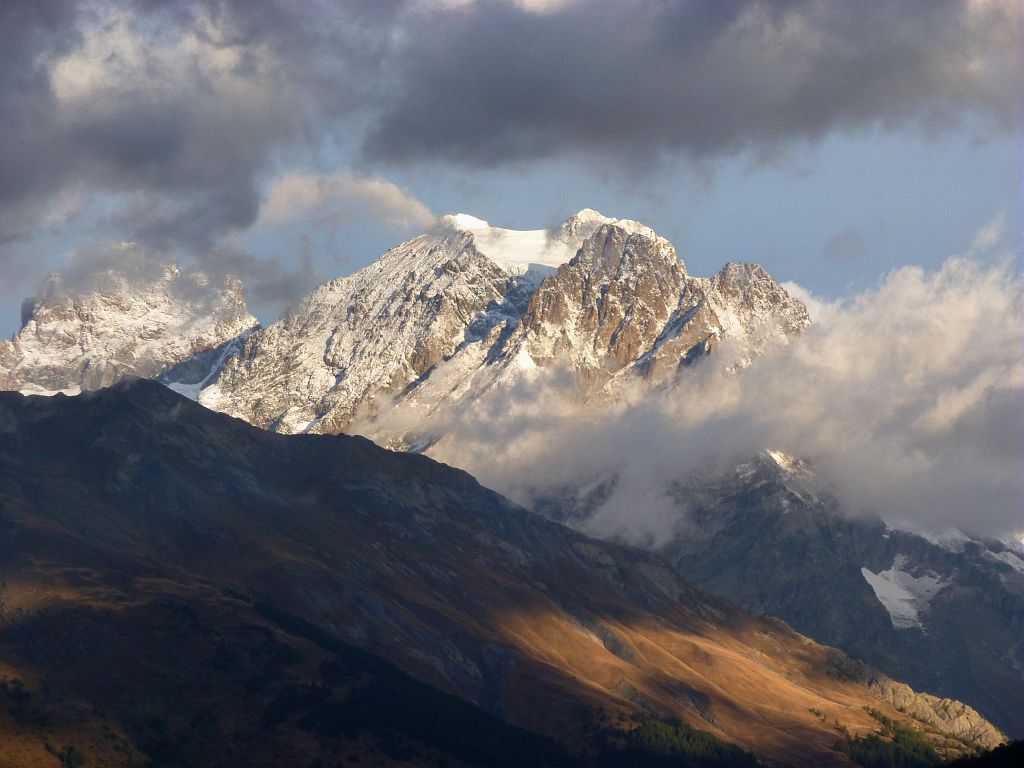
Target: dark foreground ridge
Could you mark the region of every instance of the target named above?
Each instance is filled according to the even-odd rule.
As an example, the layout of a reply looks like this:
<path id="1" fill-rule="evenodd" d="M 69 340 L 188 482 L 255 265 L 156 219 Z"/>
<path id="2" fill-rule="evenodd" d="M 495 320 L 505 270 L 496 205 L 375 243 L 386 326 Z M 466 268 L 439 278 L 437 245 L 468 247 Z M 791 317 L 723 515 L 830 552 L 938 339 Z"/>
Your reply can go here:
<path id="1" fill-rule="evenodd" d="M 838 735 L 866 736 L 878 728 L 866 706 L 918 733 L 940 757 L 955 756 L 1000 738 L 983 720 L 962 728 L 910 719 L 874 693 L 866 682 L 838 672 L 835 652 L 800 637 L 778 621 L 755 619 L 688 586 L 652 555 L 591 540 L 517 507 L 461 472 L 421 456 L 391 453 L 358 436 L 278 436 L 202 408 L 153 382 L 134 380 L 76 398 L 0 396 L 0 765 L 208 766 L 463 765 L 470 766 L 753 765 L 753 753 L 777 764 L 798 755 L 819 765 L 849 765 Z"/>

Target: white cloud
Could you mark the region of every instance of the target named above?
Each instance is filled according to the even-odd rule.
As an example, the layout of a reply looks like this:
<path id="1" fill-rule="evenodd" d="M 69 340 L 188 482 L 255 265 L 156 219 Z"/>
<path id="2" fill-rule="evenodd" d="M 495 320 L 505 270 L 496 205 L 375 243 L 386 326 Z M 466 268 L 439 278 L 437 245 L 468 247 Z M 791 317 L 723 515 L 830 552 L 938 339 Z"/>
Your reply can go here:
<path id="1" fill-rule="evenodd" d="M 151 96 L 179 94 L 195 84 L 197 79 L 233 108 L 246 107 L 253 101 L 265 102 L 270 96 L 279 99 L 283 96 L 276 81 L 283 65 L 268 46 L 245 44 L 232 37 L 230 30 L 223 29 L 207 10 L 199 10 L 192 26 L 180 30 L 178 34 L 156 35 L 140 26 L 140 20 L 133 13 L 113 7 L 104 8 L 92 24 L 83 25 L 81 43 L 62 56 L 49 62 L 50 83 L 54 94 L 73 120 L 75 110 L 101 100 L 115 99 L 133 92 L 145 92 Z M 255 71 L 265 80 L 257 83 L 252 76 Z M 291 104 L 278 104 L 281 109 L 293 108 Z"/>
<path id="2" fill-rule="evenodd" d="M 970 250 L 971 253 L 978 253 L 990 250 L 994 248 L 1001 242 L 1006 230 L 1005 216 L 1005 212 L 1001 212 L 985 225 L 975 234 Z"/>
<path id="3" fill-rule="evenodd" d="M 1022 420 L 1024 416 L 1024 322 L 1020 277 L 1007 262 L 992 264 L 975 258 L 953 257 L 933 272 L 911 266 L 893 271 L 874 288 L 848 300 L 829 304 L 797 290 L 811 305 L 814 324 L 803 336 L 763 357 L 740 375 L 729 375 L 710 362 L 690 369 L 681 385 L 666 393 L 636 397 L 598 413 L 575 402 L 571 380 L 560 371 L 530 371 L 507 389 L 490 393 L 472 407 L 432 414 L 430 423 L 421 423 L 415 414 L 389 414 L 389 430 L 416 428 L 447 436 L 429 451 L 435 458 L 467 469 L 482 482 L 522 502 L 593 485 L 614 474 L 620 479 L 612 494 L 585 527 L 589 533 L 657 545 L 686 523 L 666 492 L 670 483 L 688 472 L 746 458 L 767 446 L 814 460 L 823 479 L 853 514 L 871 510 L 890 520 L 940 532 L 954 525 L 974 533 L 995 534 L 1018 529 L 1022 497 Z"/>
<path id="4" fill-rule="evenodd" d="M 433 223 L 436 217 L 427 206 L 401 187 L 379 176 L 369 176 L 350 171 L 344 171 L 326 175 L 291 172 L 281 175 L 272 182 L 260 213 L 260 222 L 278 224 L 310 216 L 322 216 L 333 220 L 346 219 L 362 214 L 380 218 L 389 226 L 401 229 L 425 228 Z"/>

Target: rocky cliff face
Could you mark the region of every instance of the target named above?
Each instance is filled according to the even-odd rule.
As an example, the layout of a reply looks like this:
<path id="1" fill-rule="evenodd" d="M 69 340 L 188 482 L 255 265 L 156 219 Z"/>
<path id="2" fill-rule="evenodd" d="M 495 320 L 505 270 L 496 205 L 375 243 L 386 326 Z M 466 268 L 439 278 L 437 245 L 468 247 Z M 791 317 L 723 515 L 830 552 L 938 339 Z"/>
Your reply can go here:
<path id="1" fill-rule="evenodd" d="M 188 274 L 170 264 L 155 278 L 141 279 L 110 271 L 97 276 L 87 288 L 67 289 L 58 275 L 50 278 L 38 296 L 24 304 L 22 329 L 9 341 L 0 341 L 0 389 L 77 392 L 106 386 L 126 376 L 156 377 L 197 356 L 212 364 L 232 341 L 254 330 L 258 321 L 247 312 L 242 284 L 232 277 L 215 286 L 202 274 Z M 201 371 L 182 368 L 171 380 L 190 385 L 210 375 L 208 369 Z"/>
<path id="2" fill-rule="evenodd" d="M 531 296 L 518 328 L 508 346 L 516 351 L 524 350 L 536 364 L 567 364 L 577 373 L 585 390 L 597 390 L 613 375 L 650 351 L 675 311 L 689 309 L 694 303 L 683 264 L 668 241 L 646 233 L 633 233 L 614 225 L 602 225 L 582 246 L 574 258 L 545 280 Z"/>
<path id="3" fill-rule="evenodd" d="M 402 244 L 359 273 L 321 285 L 292 314 L 250 338 L 243 353 L 229 363 L 220 378 L 199 397 L 202 403 L 275 431 L 332 433 L 344 430 L 357 415 L 370 420 L 381 410 L 421 414 L 441 405 L 467 404 L 487 390 L 511 382 L 523 369 L 560 367 L 571 372 L 582 399 L 612 396 L 624 378 L 657 386 L 673 380 L 684 365 L 728 340 L 746 361 L 759 353 L 770 340 L 781 341 L 809 324 L 806 309 L 756 265 L 730 265 L 713 279 L 692 278 L 670 243 L 639 222 L 609 219 L 584 209 L 553 232 L 504 230 L 468 216 L 445 217 L 437 231 Z"/>
<path id="4" fill-rule="evenodd" d="M 745 342 L 734 349 L 734 364 L 746 366 L 774 340 L 783 339 L 806 328 L 810 321 L 806 307 L 798 300 L 789 295 L 759 264 L 729 263 L 710 279 L 703 282 L 710 307 L 714 313 L 720 330 L 720 337 L 726 339 L 739 339 Z"/>

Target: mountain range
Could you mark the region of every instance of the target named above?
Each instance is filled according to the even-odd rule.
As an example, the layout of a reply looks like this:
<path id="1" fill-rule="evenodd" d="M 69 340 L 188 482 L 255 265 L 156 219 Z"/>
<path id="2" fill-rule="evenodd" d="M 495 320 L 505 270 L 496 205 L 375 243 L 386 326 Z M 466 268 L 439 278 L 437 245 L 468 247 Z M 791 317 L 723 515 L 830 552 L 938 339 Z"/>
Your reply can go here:
<path id="1" fill-rule="evenodd" d="M 183 281 L 205 286 L 204 279 L 174 270 L 139 286 L 113 280 L 83 296 L 61 292 L 58 280 L 31 303 L 22 329 L 10 343 L 0 342 L 0 385 L 28 392 L 89 390 L 130 374 L 156 378 L 201 404 L 272 432 L 309 435 L 359 432 L 390 448 L 442 456 L 452 419 L 476 407 L 508 404 L 538 376 L 559 377 L 581 411 L 599 420 L 608 405 L 629 397 L 686 397 L 688 381 L 711 361 L 734 376 L 808 328 L 807 308 L 756 264 L 730 263 L 712 277 L 692 277 L 670 243 L 642 224 L 583 210 L 553 230 L 513 231 L 462 214 L 442 218 L 433 230 L 400 245 L 360 272 L 321 284 L 277 322 L 258 329 L 234 281 L 201 300 L 177 287 Z M 816 640 L 837 647 L 916 687 L 969 703 L 1011 734 L 1024 734 L 1024 551 L 1018 542 L 981 541 L 959 534 L 945 540 L 891 527 L 880 519 L 852 516 L 816 477 L 813 464 L 767 447 L 724 473 L 680 474 L 666 490 L 679 520 L 678 535 L 651 545 L 682 577 L 755 613 L 777 616 Z M 584 531 L 595 510 L 610 498 L 618 478 L 613 472 L 598 486 L 571 485 L 533 501 L 532 511 Z M 551 405 L 543 400 L 530 405 L 539 419 Z M 140 319 L 127 331 L 122 316 Z"/>
<path id="2" fill-rule="evenodd" d="M 812 464 L 773 450 L 767 450 L 726 472 L 694 473 L 680 477 L 664 490 L 675 506 L 676 534 L 654 548 L 689 581 L 713 593 L 725 596 L 750 612 L 777 616 L 816 640 L 836 647 L 922 689 L 969 701 L 1013 734 L 1024 730 L 1024 549 L 1020 543 L 974 539 L 956 531 L 942 537 L 892 527 L 877 516 L 852 515 L 822 485 Z M 580 528 L 612 494 L 618 478 L 613 474 L 584 494 L 575 485 L 536 502 L 539 513 Z"/>

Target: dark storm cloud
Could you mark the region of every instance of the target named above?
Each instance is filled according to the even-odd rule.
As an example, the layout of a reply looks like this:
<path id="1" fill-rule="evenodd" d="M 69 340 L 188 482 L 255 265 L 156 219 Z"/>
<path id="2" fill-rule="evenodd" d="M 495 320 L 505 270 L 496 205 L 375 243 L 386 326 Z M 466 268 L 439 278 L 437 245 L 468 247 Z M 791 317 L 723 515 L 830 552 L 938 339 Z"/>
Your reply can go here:
<path id="1" fill-rule="evenodd" d="M 877 124 L 940 130 L 975 112 L 988 124 L 1017 126 L 1020 115 L 1020 4 L 1014 0 L 844 2 L 840 0 L 602 2 L 427 2 L 289 2 L 270 0 L 60 2 L 8 0 L 0 5 L 0 266 L 13 275 L 24 267 L 9 260 L 15 245 L 102 202 L 103 236 L 196 252 L 223 246 L 223 235 L 248 228 L 258 219 L 269 173 L 290 160 L 310 158 L 331 137 L 363 148 L 366 159 L 433 160 L 492 165 L 583 151 L 605 160 L 653 160 L 663 151 L 680 151 L 701 160 L 743 149 L 769 154 L 794 141 Z"/>
<path id="2" fill-rule="evenodd" d="M 698 158 L 745 149 L 771 154 L 795 139 L 816 140 L 830 131 L 912 125 L 927 131 L 941 130 L 972 112 L 1005 127 L 1019 122 L 1021 83 L 1021 9 L 1018 1 L 972 2 L 945 0 L 885 0 L 869 3 L 817 0 L 723 2 L 710 0 L 638 3 L 585 0 L 534 14 L 510 3 L 476 3 L 460 14 L 424 13 L 393 61 L 401 74 L 393 84 L 391 102 L 365 144 L 369 156 L 393 160 L 443 158 L 474 164 L 495 164 L 577 150 L 597 150 L 621 158 L 651 161 L 660 150 L 682 150 Z"/>
<path id="3" fill-rule="evenodd" d="M 66 5 L 60 2 L 39 2 L 13 0 L 0 6 L 0 121 L 5 135 L 0 144 L 0 238 L 8 239 L 20 234 L 11 225 L 29 204 L 61 183 L 61 167 L 68 162 L 66 148 L 52 141 L 53 108 L 47 71 L 34 62 L 57 56 L 69 50 L 78 40 L 77 30 L 66 14 Z"/>
<path id="4" fill-rule="evenodd" d="M 207 247 L 226 231 L 243 228 L 255 221 L 260 205 L 259 176 L 278 150 L 302 142 L 316 144 L 335 121 L 369 99 L 373 69 L 389 36 L 383 31 L 396 11 L 392 4 L 296 5 L 274 2 L 140 3 L 36 2 L 0 3 L 0 120 L 5 135 L 0 145 L 0 242 L 30 235 L 62 192 L 121 195 L 123 214 L 115 223 L 123 236 L 155 243 Z"/>
<path id="5" fill-rule="evenodd" d="M 254 306 L 278 305 L 286 306 L 302 297 L 316 281 L 316 273 L 312 259 L 308 252 L 286 262 L 282 259 L 258 258 L 238 248 L 226 246 L 207 251 L 193 266 L 219 281 L 233 275 L 244 275 L 247 300 Z"/>

